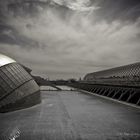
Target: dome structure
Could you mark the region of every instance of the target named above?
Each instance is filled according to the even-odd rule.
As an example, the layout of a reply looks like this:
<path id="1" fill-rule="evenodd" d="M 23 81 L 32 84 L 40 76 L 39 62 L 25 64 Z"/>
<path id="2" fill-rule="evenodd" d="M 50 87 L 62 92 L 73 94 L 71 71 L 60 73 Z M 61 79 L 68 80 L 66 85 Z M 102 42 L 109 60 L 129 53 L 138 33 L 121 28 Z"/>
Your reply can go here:
<path id="1" fill-rule="evenodd" d="M 10 63 L 17 62 L 11 58 L 8 57 L 2 54 L 0 54 L 0 67 Z"/>
<path id="2" fill-rule="evenodd" d="M 24 108 L 29 107 L 33 105 L 37 104 L 41 102 L 40 95 L 39 87 L 30 74 L 19 64 L 14 60 L 2 54 L 0 54 L 0 112 L 7 112 L 17 110 Z"/>

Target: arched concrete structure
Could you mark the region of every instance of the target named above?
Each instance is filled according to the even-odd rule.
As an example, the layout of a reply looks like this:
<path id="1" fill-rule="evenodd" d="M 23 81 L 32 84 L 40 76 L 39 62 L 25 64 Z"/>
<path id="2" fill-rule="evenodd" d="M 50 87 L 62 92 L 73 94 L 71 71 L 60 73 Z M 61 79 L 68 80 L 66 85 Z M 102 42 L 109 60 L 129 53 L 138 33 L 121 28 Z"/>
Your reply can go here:
<path id="1" fill-rule="evenodd" d="M 104 96 L 115 99 L 120 101 L 124 101 L 130 103 L 138 105 L 140 105 L 140 62 L 139 62 L 132 64 L 118 67 L 106 70 L 90 73 L 85 76 L 83 81 L 80 81 L 76 83 L 71 83 L 71 86 L 76 88 L 81 89 L 86 91 Z"/>
<path id="2" fill-rule="evenodd" d="M 140 62 L 135 63 L 131 64 L 118 67 L 110 69 L 99 71 L 91 73 L 89 73 L 84 77 L 84 81 L 86 81 L 91 83 L 112 85 L 131 86 L 138 86 L 139 88 L 140 84 Z"/>

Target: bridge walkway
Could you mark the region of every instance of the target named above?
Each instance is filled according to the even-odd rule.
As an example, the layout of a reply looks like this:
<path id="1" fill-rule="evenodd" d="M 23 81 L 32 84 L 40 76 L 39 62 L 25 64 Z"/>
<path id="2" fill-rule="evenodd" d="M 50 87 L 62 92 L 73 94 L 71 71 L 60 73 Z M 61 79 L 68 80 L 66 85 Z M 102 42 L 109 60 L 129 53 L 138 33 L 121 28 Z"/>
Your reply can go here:
<path id="1" fill-rule="evenodd" d="M 98 97 L 80 92 L 81 91 L 42 91 L 42 104 L 26 109 L 9 113 L 4 114 L 0 114 L 0 140 L 61 140 L 131 140 L 140 140 L 140 110 L 136 108 L 131 107 L 108 100 Z"/>

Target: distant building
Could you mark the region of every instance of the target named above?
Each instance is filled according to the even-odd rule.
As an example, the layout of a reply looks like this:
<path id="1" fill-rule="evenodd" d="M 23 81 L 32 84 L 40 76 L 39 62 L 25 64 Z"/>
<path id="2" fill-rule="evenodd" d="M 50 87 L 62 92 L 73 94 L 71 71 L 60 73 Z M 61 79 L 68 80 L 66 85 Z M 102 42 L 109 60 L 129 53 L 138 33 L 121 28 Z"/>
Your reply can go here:
<path id="1" fill-rule="evenodd" d="M 135 86 L 140 86 L 140 62 L 135 63 L 131 64 L 118 67 L 105 70 L 95 72 L 91 73 L 89 73 L 84 77 L 84 81 L 98 84 L 116 85 Z"/>

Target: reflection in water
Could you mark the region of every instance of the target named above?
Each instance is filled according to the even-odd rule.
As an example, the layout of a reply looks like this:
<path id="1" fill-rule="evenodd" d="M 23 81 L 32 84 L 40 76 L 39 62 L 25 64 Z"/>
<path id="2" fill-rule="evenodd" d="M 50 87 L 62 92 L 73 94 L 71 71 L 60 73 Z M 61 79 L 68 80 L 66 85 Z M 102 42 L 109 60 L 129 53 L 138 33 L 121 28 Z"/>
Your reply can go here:
<path id="1" fill-rule="evenodd" d="M 122 132 L 118 134 L 118 136 L 123 138 L 126 139 L 124 138 L 129 139 L 131 138 L 133 140 L 134 139 L 138 139 L 140 137 L 140 133 L 132 132 Z"/>
<path id="2" fill-rule="evenodd" d="M 20 130 L 18 128 L 14 128 L 10 134 L 9 139 L 10 140 L 16 140 L 16 137 L 17 139 L 20 135 Z"/>
<path id="3" fill-rule="evenodd" d="M 20 137 L 26 137 L 25 140 L 29 137 L 30 134 L 33 135 L 34 128 L 36 123 L 40 116 L 41 109 L 43 104 L 41 104 L 39 105 L 25 109 L 13 112 L 8 113 L 0 114 L 0 140 L 17 140 L 22 138 Z M 31 131 L 31 132 L 28 131 L 32 130 Z M 34 138 L 32 139 L 34 140 Z"/>
<path id="4" fill-rule="evenodd" d="M 16 140 L 16 138 L 18 138 L 20 136 L 21 132 L 17 126 L 16 127 L 11 129 L 11 128 L 6 131 L 2 134 L 0 134 L 0 140 Z"/>

